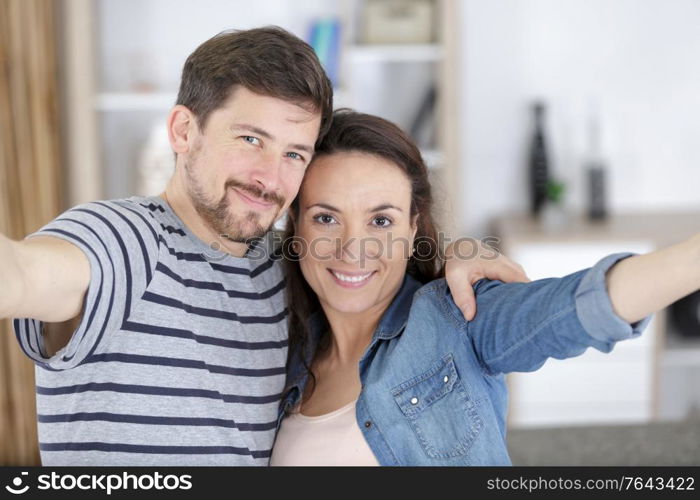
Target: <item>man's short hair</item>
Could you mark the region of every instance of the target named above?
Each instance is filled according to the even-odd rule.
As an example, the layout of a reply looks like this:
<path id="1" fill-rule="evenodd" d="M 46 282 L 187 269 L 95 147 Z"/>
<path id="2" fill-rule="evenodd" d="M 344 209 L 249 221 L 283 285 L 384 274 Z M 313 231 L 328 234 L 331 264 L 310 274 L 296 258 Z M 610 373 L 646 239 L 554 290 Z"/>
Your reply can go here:
<path id="1" fill-rule="evenodd" d="M 332 116 L 332 86 L 314 51 L 307 43 L 283 29 L 275 26 L 247 30 L 230 30 L 222 32 L 201 44 L 186 60 L 183 70 L 177 103 L 185 106 L 195 115 L 200 128 L 204 129 L 210 114 L 224 104 L 236 87 L 240 85 L 255 93 L 282 99 L 321 114 L 320 140 L 328 130 Z"/>

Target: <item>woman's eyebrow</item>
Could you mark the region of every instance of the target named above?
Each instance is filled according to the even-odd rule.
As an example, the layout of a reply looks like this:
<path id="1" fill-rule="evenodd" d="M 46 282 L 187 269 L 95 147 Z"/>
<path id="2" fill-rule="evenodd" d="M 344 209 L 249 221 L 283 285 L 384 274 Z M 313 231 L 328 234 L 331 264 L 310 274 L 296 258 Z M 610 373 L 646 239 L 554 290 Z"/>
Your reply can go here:
<path id="1" fill-rule="evenodd" d="M 385 203 L 377 206 L 371 209 L 368 209 L 367 212 L 370 213 L 377 212 L 388 209 L 394 209 L 400 212 L 403 212 L 402 209 L 393 205 Z M 341 211 L 337 208 L 332 206 L 325 203 L 316 203 L 306 207 L 307 210 L 314 207 L 319 207 L 327 210 L 337 212 Z"/>
<path id="2" fill-rule="evenodd" d="M 332 206 L 324 203 L 316 203 L 306 207 L 306 210 L 315 207 L 325 208 L 324 209 L 336 212 L 340 212 L 341 211 L 337 208 Z"/>
<path id="3" fill-rule="evenodd" d="M 378 205 L 378 206 L 372 209 L 368 210 L 368 212 L 376 212 L 388 209 L 394 209 L 400 212 L 403 212 L 402 209 L 396 206 L 389 204 L 384 204 Z"/>

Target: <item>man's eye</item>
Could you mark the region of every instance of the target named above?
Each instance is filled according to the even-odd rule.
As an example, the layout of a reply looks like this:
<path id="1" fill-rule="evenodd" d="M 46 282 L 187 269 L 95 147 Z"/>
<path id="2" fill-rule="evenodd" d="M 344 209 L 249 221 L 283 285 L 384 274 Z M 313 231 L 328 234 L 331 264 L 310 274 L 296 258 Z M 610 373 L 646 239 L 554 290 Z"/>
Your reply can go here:
<path id="1" fill-rule="evenodd" d="M 382 216 L 378 216 L 373 219 L 373 222 L 375 226 L 382 227 L 386 227 L 391 226 L 392 222 L 388 217 Z"/>
<path id="2" fill-rule="evenodd" d="M 250 136 L 243 136 L 243 140 L 244 140 L 249 143 L 254 145 L 258 145 L 260 144 L 260 140 L 256 137 Z"/>
<path id="3" fill-rule="evenodd" d="M 302 157 L 299 153 L 293 152 L 288 152 L 286 156 L 294 160 L 303 160 L 303 155 Z"/>

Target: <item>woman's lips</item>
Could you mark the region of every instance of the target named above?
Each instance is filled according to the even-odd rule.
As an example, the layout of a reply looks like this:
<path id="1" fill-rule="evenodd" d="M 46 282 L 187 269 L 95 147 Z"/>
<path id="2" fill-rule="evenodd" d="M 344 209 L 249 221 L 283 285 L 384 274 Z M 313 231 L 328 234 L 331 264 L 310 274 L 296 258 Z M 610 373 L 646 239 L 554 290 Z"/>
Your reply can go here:
<path id="1" fill-rule="evenodd" d="M 330 274 L 338 285 L 347 288 L 358 288 L 364 286 L 372 279 L 376 272 L 377 271 L 373 271 L 361 273 L 346 273 L 329 269 L 328 270 Z"/>

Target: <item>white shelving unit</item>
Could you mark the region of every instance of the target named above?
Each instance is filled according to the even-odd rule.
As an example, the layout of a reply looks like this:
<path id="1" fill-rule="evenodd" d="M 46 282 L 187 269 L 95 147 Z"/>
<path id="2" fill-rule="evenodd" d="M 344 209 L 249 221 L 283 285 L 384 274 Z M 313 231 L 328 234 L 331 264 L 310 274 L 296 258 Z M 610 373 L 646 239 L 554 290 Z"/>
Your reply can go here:
<path id="1" fill-rule="evenodd" d="M 440 44 L 384 44 L 364 45 L 360 44 L 350 45 L 345 49 L 345 56 L 355 64 L 371 62 L 439 62 L 443 56 L 443 50 Z"/>
<path id="2" fill-rule="evenodd" d="M 338 104 L 384 117 L 398 124 L 408 132 L 423 100 L 430 87 L 438 85 L 438 76 L 437 65 L 441 63 L 443 51 L 439 44 L 372 45 L 352 44 L 346 47 L 343 53 L 343 86 L 341 90 L 342 100 L 335 99 Z M 444 155 L 436 143 L 420 144 L 420 138 L 416 137 L 421 147 L 426 164 L 432 169 L 443 167 Z M 429 125 L 431 130 L 439 129 L 441 124 L 435 123 Z M 435 113 L 435 103 L 431 113 Z"/>
<path id="3" fill-rule="evenodd" d="M 410 133 L 415 132 L 414 138 L 426 155 L 426 161 L 433 169 L 443 165 L 436 162 L 445 158 L 441 153 L 443 146 L 436 142 L 442 125 L 437 117 L 437 99 L 442 99 L 440 76 L 440 66 L 443 61 L 444 49 L 440 43 L 422 44 L 363 44 L 356 40 L 350 40 L 344 45 L 341 55 L 341 92 L 343 96 L 342 105 L 361 111 L 381 116 L 397 124 Z M 417 131 L 413 130 L 418 119 L 422 119 L 421 128 Z M 428 106 L 427 110 L 420 118 L 421 106 Z M 351 28 L 350 33 L 358 32 Z M 431 99 L 431 91 L 435 97 Z"/>

